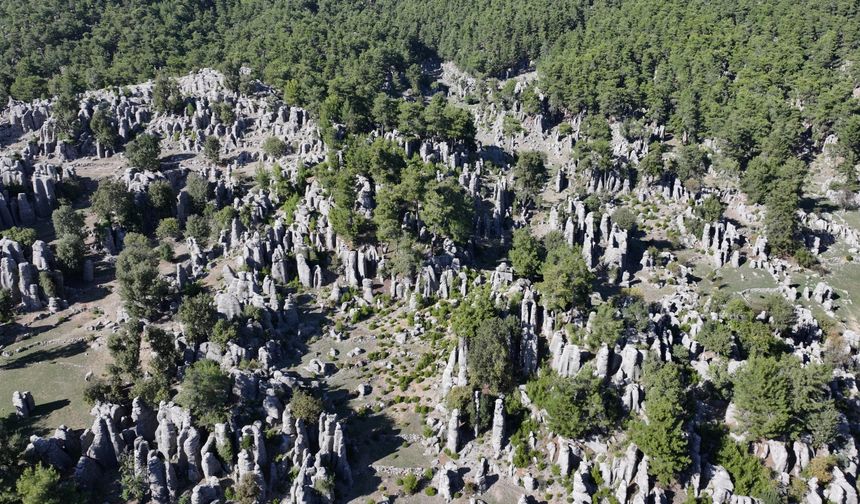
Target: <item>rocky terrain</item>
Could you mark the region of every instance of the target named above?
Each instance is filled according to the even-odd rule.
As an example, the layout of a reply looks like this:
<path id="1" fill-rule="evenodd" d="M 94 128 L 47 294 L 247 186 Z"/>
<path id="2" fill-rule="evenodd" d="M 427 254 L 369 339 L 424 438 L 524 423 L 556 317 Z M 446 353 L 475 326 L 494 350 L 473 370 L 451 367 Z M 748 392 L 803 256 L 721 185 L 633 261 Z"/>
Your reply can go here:
<path id="1" fill-rule="evenodd" d="M 354 160 L 355 145 L 339 142 L 342 125 L 327 125 L 259 80 L 244 94 L 227 88 L 222 74 L 207 68 L 174 80 L 183 105 L 164 111 L 157 82 L 85 92 L 75 98 L 81 132 L 73 142 L 60 131 L 57 99 L 9 102 L 0 114 L 0 285 L 14 305 L 14 320 L 0 326 L 0 391 L 7 399 L 1 408 L 29 438 L 22 457 L 27 464 L 53 468 L 87 502 L 280 502 L 647 503 L 858 502 L 856 448 L 858 316 L 853 300 L 860 278 L 857 194 L 831 188 L 839 138 L 831 134 L 819 147 L 791 225 L 809 257 L 779 252 L 764 205 L 751 199 L 736 173 L 719 168 L 720 149 L 703 141 L 692 184 L 678 175 L 646 172 L 648 162 L 686 165 L 684 145 L 658 122 L 642 123 L 637 133 L 620 121 L 527 112 L 522 102 L 534 76 L 526 73 L 487 90 L 448 62 L 438 72 L 450 105 L 467 110 L 475 126 L 474 143 L 380 127 L 355 142 L 381 142 L 403 159 L 427 170 L 426 193 L 462 193 L 467 209 L 465 240 L 452 225 L 457 201 L 442 199 L 442 218 L 431 214 L 432 194 L 394 217 L 395 228 L 414 234 L 416 258 L 406 258 L 398 241 L 343 235 L 343 210 L 377 225 L 398 183 L 372 171 L 400 161 Z M 136 166 L 128 145 L 152 134 L 160 150 L 155 168 Z M 63 240 L 78 231 L 84 243 L 79 267 L 68 267 Z M 81 216 L 83 229 L 63 230 L 57 212 L 69 207 Z M 350 163 L 374 165 L 341 183 L 326 179 Z M 469 99 L 482 92 L 489 96 L 514 86 L 509 105 Z M 160 183 L 172 198 L 161 213 L 153 196 Z M 105 119 L 116 134 L 108 146 L 96 125 Z M 165 219 L 174 219 L 183 233 L 158 232 Z M 35 240 L 20 238 L 24 228 L 34 229 Z M 140 266 L 155 257 L 153 275 Z M 118 183 L 122 194 L 107 192 L 108 183 Z M 523 169 L 527 153 L 539 163 Z M 115 207 L 124 193 L 131 207 Z M 209 227 L 196 232 L 203 214 Z M 154 334 L 167 334 L 167 348 Z"/>

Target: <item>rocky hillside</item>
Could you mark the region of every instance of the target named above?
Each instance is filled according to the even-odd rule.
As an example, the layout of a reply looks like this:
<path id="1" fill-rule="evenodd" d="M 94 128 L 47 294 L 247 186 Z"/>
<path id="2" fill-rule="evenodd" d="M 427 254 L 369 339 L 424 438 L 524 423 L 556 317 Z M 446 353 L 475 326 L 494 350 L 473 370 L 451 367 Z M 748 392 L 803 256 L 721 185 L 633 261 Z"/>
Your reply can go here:
<path id="1" fill-rule="evenodd" d="M 855 164 L 860 127 L 850 118 L 834 133 L 787 148 L 771 135 L 740 165 L 728 146 L 709 131 L 673 127 L 658 117 L 555 110 L 534 73 L 499 81 L 479 78 L 448 62 L 437 69 L 428 61 L 424 84 L 373 99 L 372 122 L 364 124 L 351 99 L 327 100 L 311 112 L 243 67 L 233 75 L 209 69 L 132 85 L 79 92 L 64 89 L 51 98 L 9 102 L 0 114 L 0 346 L 0 392 L 9 390 L 8 418 L 0 424 L 0 502 L 310 503 L 333 502 L 715 502 L 857 502 L 857 355 L 860 339 L 856 306 L 860 221 Z"/>

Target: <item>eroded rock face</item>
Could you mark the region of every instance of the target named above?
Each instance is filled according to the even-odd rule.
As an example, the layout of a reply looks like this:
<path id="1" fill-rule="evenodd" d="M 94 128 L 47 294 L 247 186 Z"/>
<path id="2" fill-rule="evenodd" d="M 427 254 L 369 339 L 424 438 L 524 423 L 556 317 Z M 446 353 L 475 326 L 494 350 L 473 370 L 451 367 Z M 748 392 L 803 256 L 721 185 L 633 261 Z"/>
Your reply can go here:
<path id="1" fill-rule="evenodd" d="M 825 489 L 824 496 L 831 502 L 847 504 L 853 503 L 858 501 L 858 495 L 856 489 L 847 480 L 844 472 L 838 468 L 833 468 L 833 477 L 831 481 Z"/>
<path id="2" fill-rule="evenodd" d="M 168 478 L 165 463 L 156 452 L 149 452 L 146 469 L 146 481 L 149 486 L 149 491 L 152 501 L 159 504 L 167 504 L 169 501 Z"/>
<path id="3" fill-rule="evenodd" d="M 447 468 L 441 468 L 437 474 L 436 481 L 436 488 L 440 497 L 446 501 L 444 502 L 451 502 L 453 499 L 450 476 Z"/>
<path id="4" fill-rule="evenodd" d="M 451 411 L 447 429 L 447 436 L 446 447 L 450 452 L 454 453 L 458 452 L 460 435 L 459 433 L 460 419 L 460 411 L 456 408 Z"/>
<path id="5" fill-rule="evenodd" d="M 26 459 L 37 461 L 55 468 L 61 472 L 67 471 L 74 466 L 74 462 L 65 449 L 64 443 L 60 439 L 52 438 L 43 438 L 36 436 L 31 436 L 30 441 L 26 448 L 24 455 Z"/>
<path id="6" fill-rule="evenodd" d="M 92 442 L 87 451 L 87 456 L 95 461 L 102 467 L 106 469 L 112 469 L 117 467 L 119 459 L 115 444 L 120 442 L 116 437 L 115 433 L 111 432 L 110 421 L 100 417 L 95 420 L 92 428 L 93 438 Z"/>
<path id="7" fill-rule="evenodd" d="M 74 480 L 77 486 L 82 489 L 91 489 L 95 487 L 103 474 L 102 470 L 98 463 L 93 459 L 86 456 L 82 456 L 75 467 L 74 472 Z"/>
<path id="8" fill-rule="evenodd" d="M 715 504 L 722 504 L 730 502 L 734 488 L 730 475 L 722 466 L 713 466 L 712 473 L 706 491 L 709 492 Z"/>
<path id="9" fill-rule="evenodd" d="M 155 437 L 155 433 L 158 425 L 158 421 L 155 413 L 139 398 L 135 398 L 132 402 L 132 412 L 131 417 L 134 423 L 136 436 L 143 438 L 148 441 L 153 441 Z"/>
<path id="10" fill-rule="evenodd" d="M 168 402 L 152 408 L 135 398 L 129 411 L 107 405 L 96 408 L 93 426 L 80 437 L 66 430 L 29 440 L 28 457 L 72 473 L 79 487 L 92 488 L 128 453 L 153 502 L 173 502 L 186 490 L 195 504 L 224 501 L 224 479 L 252 481 L 264 499 L 293 503 L 336 502 L 353 483 L 366 475 L 367 467 L 350 467 L 347 452 L 364 460 L 363 443 L 347 451 L 348 420 L 325 414 L 309 425 L 293 416 L 288 399 L 296 386 L 327 388 L 342 370 L 370 366 L 373 372 L 346 386 L 370 409 L 388 401 L 388 386 L 378 378 L 420 357 L 425 334 L 448 323 L 430 303 L 448 303 L 453 309 L 473 291 L 484 289 L 505 316 L 519 317 L 520 332 L 509 340 L 509 357 L 523 377 L 535 376 L 544 361 L 564 379 L 589 371 L 617 390 L 629 419 L 644 419 L 642 377 L 645 360 L 678 361 L 686 356 L 703 381 L 715 381 L 720 364 L 732 375 L 744 363 L 715 355 L 697 339 L 705 323 L 723 316 L 697 293 L 691 260 L 718 269 L 746 265 L 777 282 L 773 291 L 794 303 L 801 296 L 832 313 L 842 292 L 821 279 L 801 279 L 794 266 L 769 253 L 766 237 L 748 225 L 758 210 L 732 203 L 724 219 L 705 223 L 693 234 L 696 209 L 713 188 L 691 189 L 673 177 L 638 185 L 626 175 L 648 151 L 646 139 L 628 139 L 612 124 L 612 170 L 586 170 L 570 158 L 561 162 L 548 185 L 553 201 L 530 208 L 512 197 L 511 172 L 504 150 L 481 139 L 477 149 L 435 139 L 410 139 L 395 131 L 373 131 L 425 162 L 439 163 L 434 179 L 457 181 L 476 213 L 468 245 L 434 234 L 420 213 L 407 212 L 398 222 L 429 251 L 408 273 L 390 273 L 391 246 L 352 243 L 336 235 L 329 218 L 335 202 L 317 180 L 309 180 L 291 215 L 285 215 L 283 195 L 263 187 L 250 189 L 240 181 L 243 166 L 258 162 L 267 170 L 277 161 L 286 180 L 295 183 L 304 169 L 341 152 L 328 151 L 308 113 L 298 108 L 261 99 L 270 92 L 260 83 L 256 97 L 228 91 L 218 73 L 206 70 L 179 81 L 193 110 L 180 115 L 151 113 L 152 84 L 129 90 L 128 96 L 88 95 L 80 113 L 88 121 L 94 106 L 104 98 L 124 142 L 142 131 L 155 132 L 180 151 L 199 153 L 206 138 L 219 138 L 226 167 L 192 160 L 156 173 L 129 169 L 118 178 L 139 201 L 154 181 L 168 182 L 176 192 L 176 217 L 183 223 L 198 211 L 187 186 L 191 172 L 205 180 L 215 208 L 239 212 L 208 242 L 186 239 L 187 257 L 166 275 L 179 292 L 196 282 L 210 282 L 218 314 L 236 325 L 237 334 L 231 342 L 207 342 L 194 349 L 177 333 L 179 376 L 198 359 L 215 360 L 229 377 L 237 403 L 224 423 L 204 428 L 188 411 Z M 447 502 L 468 481 L 482 494 L 501 478 L 519 494 L 535 493 L 548 476 L 534 465 L 518 472 L 511 463 L 516 453 L 508 445 L 504 397 L 495 399 L 491 412 L 479 407 L 474 415 L 491 430 L 473 437 L 461 423 L 467 412 L 448 408 L 444 400 L 454 386 L 471 388 L 470 356 L 475 356 L 474 343 L 456 334 L 446 334 L 445 355 L 434 355 L 442 377 L 419 385 L 439 403 L 426 416 L 428 436 L 403 435 L 410 445 L 420 443 L 437 474 L 431 484 Z M 0 191 L 0 228 L 36 224 L 57 206 L 57 185 L 75 172 L 38 160 L 45 152 L 64 160 L 79 155 L 110 157 L 114 153 L 100 145 L 70 145 L 58 139 L 48 103 L 12 104 L 11 124 L 39 138 L 19 159 L 0 159 L 0 182 L 24 189 L 18 194 Z M 557 466 L 573 487 L 562 498 L 589 504 L 598 489 L 590 475 L 599 470 L 605 488 L 620 503 L 668 502 L 667 494 L 648 476 L 650 460 L 633 445 L 618 453 L 607 440 L 566 439 L 535 431 L 524 440 L 532 456 Z M 619 297 L 608 301 L 602 288 L 584 305 L 553 311 L 543 307 L 542 285 L 522 276 L 505 261 L 478 269 L 482 244 L 489 241 L 506 251 L 514 226 L 560 232 L 561 246 L 579 247 L 586 265 Z M 64 310 L 63 298 L 46 296 L 39 287 L 39 274 L 57 268 L 49 244 L 39 240 L 27 247 L 0 237 L 0 287 L 10 290 L 20 311 Z M 642 247 L 641 239 L 656 241 L 648 230 L 626 231 L 614 213 L 629 200 L 664 205 L 673 215 L 656 227 L 676 234 L 684 254 Z M 589 313 L 604 302 L 618 303 L 619 316 L 628 316 L 626 294 L 641 283 L 649 296 L 648 308 L 628 321 L 616 344 L 592 345 Z M 718 503 L 751 504 L 752 498 L 735 494 L 730 474 L 698 455 L 700 441 L 691 433 L 691 487 Z M 562 159 L 580 138 L 581 115 L 563 120 L 575 133 L 561 136 L 545 115 L 530 117 L 516 104 L 514 113 L 527 130 L 509 144 L 518 150 L 539 138 Z M 837 453 L 846 462 L 826 485 L 810 478 L 806 501 L 856 503 L 856 450 L 850 442 Z M 392 330 L 388 357 L 375 359 L 380 331 L 318 327 L 318 311 L 348 323 L 369 310 L 379 317 L 388 310 L 409 313 L 408 323 Z M 816 453 L 800 440 L 790 444 L 764 440 L 755 450 L 783 483 L 802 474 Z M 798 306 L 793 338 L 783 337 L 804 364 L 822 361 L 823 333 L 811 310 Z M 95 235 L 99 255 L 84 262 L 82 280 L 89 284 L 122 250 L 126 229 L 114 224 Z M 354 178 L 354 211 L 371 220 L 378 209 L 378 182 L 363 175 Z M 856 233 L 827 217 L 802 212 L 803 229 L 827 232 L 855 248 Z M 275 158 L 257 153 L 257 137 L 283 137 L 289 154 Z M 548 414 L 516 388 L 526 418 L 545 424 Z M 32 416 L 35 405 L 27 392 L 16 392 L 13 402 L 19 417 Z M 839 350 L 855 361 L 860 337 L 845 330 Z M 843 397 L 857 395 L 848 367 L 835 371 Z M 823 253 L 832 244 L 825 235 L 804 237 L 813 254 Z M 305 359 L 302 354 L 321 332 L 324 343 Z M 736 428 L 737 406 L 728 406 L 725 421 Z M 663 137 L 663 125 L 645 126 L 652 139 Z M 224 122 L 217 108 L 224 106 L 236 119 Z M 740 195 L 730 192 L 716 194 L 724 202 Z M 652 215 L 639 207 L 639 224 Z M 377 475 L 393 468 L 373 467 Z M 597 195 L 586 202 L 580 192 Z M 535 502 L 524 494 L 518 502 Z"/>
<path id="11" fill-rule="evenodd" d="M 504 398 L 499 398 L 495 401 L 492 425 L 491 444 L 495 458 L 499 458 L 505 443 L 505 425 L 504 402 Z"/>

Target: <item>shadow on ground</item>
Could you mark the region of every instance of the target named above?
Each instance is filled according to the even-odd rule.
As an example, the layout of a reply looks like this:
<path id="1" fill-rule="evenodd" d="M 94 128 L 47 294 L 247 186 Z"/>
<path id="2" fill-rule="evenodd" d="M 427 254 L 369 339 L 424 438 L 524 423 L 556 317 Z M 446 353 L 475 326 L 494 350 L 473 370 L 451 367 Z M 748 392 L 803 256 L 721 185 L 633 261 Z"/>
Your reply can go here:
<path id="1" fill-rule="evenodd" d="M 67 358 L 85 352 L 88 344 L 84 341 L 77 341 L 68 344 L 48 349 L 39 350 L 16 357 L 12 357 L 5 363 L 0 366 L 0 370 L 21 369 L 37 362 L 50 361 L 57 359 Z"/>

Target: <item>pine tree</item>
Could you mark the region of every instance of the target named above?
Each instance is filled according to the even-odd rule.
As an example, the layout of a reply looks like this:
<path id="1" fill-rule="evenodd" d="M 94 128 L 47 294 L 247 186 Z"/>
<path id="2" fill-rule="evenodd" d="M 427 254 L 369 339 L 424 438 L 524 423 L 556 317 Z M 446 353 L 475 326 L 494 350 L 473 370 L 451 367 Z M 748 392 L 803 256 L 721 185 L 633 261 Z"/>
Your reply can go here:
<path id="1" fill-rule="evenodd" d="M 733 380 L 734 388 L 734 401 L 739 413 L 740 426 L 755 438 L 778 438 L 788 432 L 791 419 L 791 403 L 790 382 L 782 370 L 783 364 L 771 357 L 754 358 L 748 360 L 746 365 L 736 372 Z"/>
<path id="2" fill-rule="evenodd" d="M 633 439 L 639 447 L 649 458 L 649 471 L 663 484 L 668 484 L 691 463 L 688 442 L 683 426 L 686 420 L 685 395 L 680 371 L 676 365 L 669 363 L 658 367 L 650 366 L 646 368 L 646 399 L 644 407 L 647 421 L 635 424 L 633 428 Z"/>

